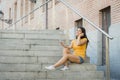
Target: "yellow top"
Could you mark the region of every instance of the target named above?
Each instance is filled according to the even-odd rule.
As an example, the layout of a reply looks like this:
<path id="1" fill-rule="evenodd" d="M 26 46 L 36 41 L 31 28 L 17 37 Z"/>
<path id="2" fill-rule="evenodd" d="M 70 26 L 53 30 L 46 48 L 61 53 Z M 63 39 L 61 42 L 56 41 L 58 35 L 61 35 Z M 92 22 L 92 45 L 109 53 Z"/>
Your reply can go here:
<path id="1" fill-rule="evenodd" d="M 87 43 L 79 46 L 76 45 L 76 41 L 78 40 L 72 40 L 72 47 L 74 51 L 74 53 L 73 54 L 77 56 L 81 56 L 84 60 L 86 56 L 86 49 Z M 84 39 L 80 39 L 83 40 L 88 39 L 86 38 L 82 38 Z"/>

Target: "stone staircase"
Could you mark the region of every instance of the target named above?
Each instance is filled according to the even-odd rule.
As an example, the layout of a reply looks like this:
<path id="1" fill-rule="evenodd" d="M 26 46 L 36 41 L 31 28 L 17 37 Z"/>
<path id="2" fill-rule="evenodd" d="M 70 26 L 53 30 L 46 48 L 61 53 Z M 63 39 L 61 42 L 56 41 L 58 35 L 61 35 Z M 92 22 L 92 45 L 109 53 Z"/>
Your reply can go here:
<path id="1" fill-rule="evenodd" d="M 56 68 L 58 69 L 54 71 L 49 71 L 45 70 L 44 66 L 50 65 L 54 63 L 59 60 L 62 55 L 62 48 L 59 44 L 59 41 L 63 40 L 63 41 L 65 40 L 65 36 L 62 31 L 50 30 L 31 31 L 15 31 L 7 30 L 5 31 L 0 31 L 0 80 L 104 80 L 104 73 L 101 71 L 97 71 L 96 69 L 96 65 L 91 64 L 87 62 L 80 65 L 81 64 L 70 64 L 70 70 L 64 71 L 60 71 L 60 68 Z"/>

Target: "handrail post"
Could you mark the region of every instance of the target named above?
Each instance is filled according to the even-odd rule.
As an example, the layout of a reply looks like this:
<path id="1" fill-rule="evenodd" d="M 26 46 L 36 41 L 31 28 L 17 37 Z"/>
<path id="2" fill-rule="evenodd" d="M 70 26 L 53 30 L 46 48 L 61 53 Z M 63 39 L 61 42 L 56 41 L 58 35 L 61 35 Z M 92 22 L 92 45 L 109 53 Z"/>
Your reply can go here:
<path id="1" fill-rule="evenodd" d="M 109 54 L 109 39 L 106 35 L 106 80 L 110 80 L 110 67 Z"/>

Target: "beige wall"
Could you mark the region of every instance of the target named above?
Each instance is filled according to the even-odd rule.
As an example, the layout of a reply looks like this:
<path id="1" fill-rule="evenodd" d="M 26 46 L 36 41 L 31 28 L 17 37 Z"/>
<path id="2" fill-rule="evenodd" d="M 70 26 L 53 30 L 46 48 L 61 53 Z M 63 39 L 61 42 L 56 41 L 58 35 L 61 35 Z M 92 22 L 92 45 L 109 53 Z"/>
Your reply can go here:
<path id="1" fill-rule="evenodd" d="M 4 19 L 9 19 L 9 10 L 11 7 L 11 17 L 13 21 L 13 23 L 17 20 L 21 18 L 21 9 L 22 11 L 21 7 L 21 3 L 24 3 L 23 4 L 23 16 L 25 16 L 25 1 L 27 0 L 23 0 L 24 1 L 22 2 L 21 2 L 22 0 L 6 0 L 2 0 L 3 5 L 2 6 L 2 10 L 4 13 Z M 28 19 L 26 23 L 24 18 L 23 20 L 22 20 L 15 25 L 17 26 L 11 26 L 12 29 L 33 29 L 37 26 L 38 22 L 37 23 L 39 15 L 37 18 L 37 14 L 36 16 L 33 17 L 35 18 L 30 19 L 30 15 L 27 17 Z M 15 20 L 15 3 L 17 3 L 17 7 L 16 11 L 17 9 L 16 15 L 17 15 Z M 28 0 L 28 6 L 27 9 L 28 7 L 28 12 L 30 12 L 30 1 Z M 9 24 L 8 26 L 5 22 L 3 23 L 7 25 L 4 25 L 4 28 L 9 27 Z M 38 13 L 39 13 L 39 10 L 35 12 L 34 15 Z M 23 22 L 23 26 L 22 24 Z M 36 8 L 36 5 L 35 6 Z"/>
<path id="2" fill-rule="evenodd" d="M 70 0 L 65 0 L 68 2 L 75 8 L 83 15 L 91 21 L 97 25 L 100 25 L 101 27 L 101 17 L 100 10 L 101 10 L 109 6 L 111 6 L 111 23 L 114 24 L 120 22 L 120 0 L 80 0 L 82 1 L 78 0 L 74 0 L 76 1 Z M 78 16 L 70 10 L 63 5 L 64 4 L 58 3 L 60 4 L 57 4 L 55 8 L 56 16 L 56 26 L 61 26 L 59 27 L 65 28 L 69 27 L 70 28 L 74 26 L 74 21 L 78 20 L 79 19 L 81 18 Z M 90 26 L 89 24 L 84 21 L 84 25 L 82 26 Z"/>
<path id="3" fill-rule="evenodd" d="M 68 2 L 75 8 L 79 11 L 80 11 L 80 13 L 93 22 L 97 25 L 101 25 L 101 19 L 100 10 L 101 10 L 109 6 L 111 6 L 111 18 L 112 24 L 114 24 L 120 22 L 120 0 L 74 0 L 76 1 L 70 0 L 65 0 Z M 52 7 L 52 5 L 54 5 L 51 1 L 49 4 L 49 12 L 48 10 L 49 15 L 48 20 L 49 24 L 49 29 L 55 29 L 57 27 L 61 27 L 63 29 L 71 28 L 74 27 L 74 21 L 75 21 L 81 18 L 80 17 L 67 8 L 62 3 L 58 3 L 54 6 L 56 7 Z M 15 28 L 15 26 L 11 28 L 22 29 L 45 29 L 45 14 L 42 9 L 44 8 L 42 8 L 38 10 L 34 13 L 34 18 L 32 19 L 31 20 L 29 15 L 28 17 L 28 21 L 29 22 L 25 23 L 25 18 L 24 20 L 19 22 Z M 3 2 L 4 4 L 2 7 L 3 12 L 5 13 L 4 18 L 8 19 L 9 17 L 9 8 L 11 8 L 12 12 L 12 18 L 14 22 L 14 16 L 15 2 L 17 2 L 17 18 L 18 20 L 21 16 L 20 17 L 21 7 L 21 2 L 22 0 L 2 0 L 2 4 Z M 37 0 L 37 4 L 36 2 L 35 7 L 36 7 L 43 3 L 41 2 L 44 0 Z M 25 15 L 25 0 L 23 0 L 23 8 L 24 7 L 23 11 L 23 15 Z M 87 22 L 83 21 L 84 25 L 82 26 L 90 26 Z M 30 2 L 29 0 L 28 7 L 28 12 L 30 12 Z M 9 26 L 4 25 L 4 28 Z M 21 22 L 23 22 L 23 26 L 22 24 Z"/>

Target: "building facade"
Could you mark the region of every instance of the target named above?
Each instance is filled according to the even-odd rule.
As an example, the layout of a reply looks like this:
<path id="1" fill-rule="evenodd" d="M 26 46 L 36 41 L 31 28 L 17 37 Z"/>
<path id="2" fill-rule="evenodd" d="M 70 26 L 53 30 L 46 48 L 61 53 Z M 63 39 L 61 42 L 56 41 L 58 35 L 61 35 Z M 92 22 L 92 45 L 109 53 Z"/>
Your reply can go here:
<path id="1" fill-rule="evenodd" d="M 49 4 L 42 6 L 44 7 L 39 8 L 38 7 L 45 3 L 45 0 L 36 0 L 36 2 L 32 2 L 29 0 L 1 0 L 1 3 L 0 3 L 2 11 L 4 12 L 4 14 L 3 18 L 6 19 L 12 19 L 13 23 L 15 23 L 15 24 L 11 26 L 11 25 L 4 22 L 0 22 L 0 28 L 3 29 L 25 30 L 32 30 L 51 29 L 55 29 L 59 27 L 61 29 L 65 31 L 65 33 L 69 34 L 70 39 L 73 39 L 74 37 L 74 32 L 76 28 L 80 26 L 84 26 L 85 27 L 87 31 L 88 37 L 90 41 L 87 52 L 87 55 L 91 58 L 90 61 L 91 63 L 96 64 L 99 66 L 102 66 L 106 64 L 105 59 L 105 46 L 106 48 L 105 41 L 105 37 L 97 30 L 81 17 L 76 14 L 71 10 L 68 8 L 58 0 L 53 0 L 48 3 Z M 120 78 L 120 69 L 119 71 L 120 63 L 120 57 L 119 59 L 120 53 L 119 55 L 120 50 L 120 46 L 119 42 L 120 38 L 120 13 L 120 0 L 64 0 L 67 2 L 75 8 L 78 12 L 91 21 L 106 32 L 115 38 L 112 40 L 110 40 L 110 50 L 109 48 L 110 56 L 110 64 L 111 74 L 112 78 L 118 79 L 119 80 Z M 26 15 L 34 9 L 35 9 L 38 8 L 35 12 L 32 13 L 26 17 L 24 16 Z M 15 21 L 20 20 L 17 22 Z"/>

